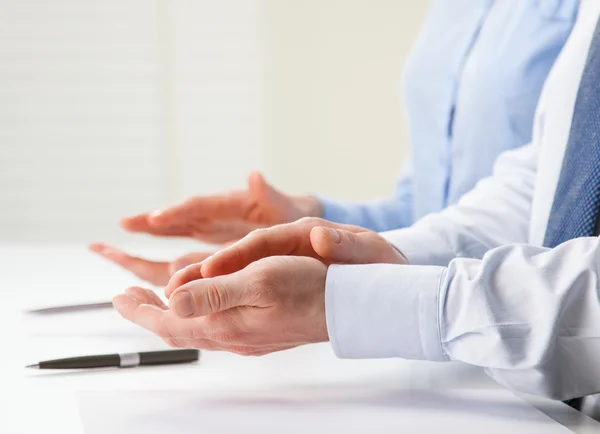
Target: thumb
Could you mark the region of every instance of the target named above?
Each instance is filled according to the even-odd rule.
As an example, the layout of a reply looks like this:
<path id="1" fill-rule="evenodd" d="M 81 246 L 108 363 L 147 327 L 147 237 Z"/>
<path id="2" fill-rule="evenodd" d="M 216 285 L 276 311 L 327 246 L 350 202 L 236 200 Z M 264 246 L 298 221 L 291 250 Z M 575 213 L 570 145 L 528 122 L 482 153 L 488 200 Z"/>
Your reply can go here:
<path id="1" fill-rule="evenodd" d="M 346 230 L 323 227 L 314 227 L 311 231 L 310 236 L 311 244 L 316 253 L 324 259 L 336 263 L 361 264 L 377 263 L 406 264 L 407 262 L 403 255 L 377 233 L 369 231 L 358 233 L 354 233 Z"/>
<path id="2" fill-rule="evenodd" d="M 256 171 L 251 173 L 248 178 L 248 189 L 250 196 L 259 201 L 264 201 L 270 203 L 277 202 L 283 195 L 266 181 L 263 175 L 259 172 Z"/>
<path id="3" fill-rule="evenodd" d="M 248 297 L 247 290 L 244 284 L 245 280 L 235 272 L 235 274 L 206 279 L 201 279 L 190 282 L 176 289 L 171 295 L 169 301 L 169 306 L 176 315 L 183 318 L 188 318 L 199 317 L 219 312 L 243 305 Z"/>

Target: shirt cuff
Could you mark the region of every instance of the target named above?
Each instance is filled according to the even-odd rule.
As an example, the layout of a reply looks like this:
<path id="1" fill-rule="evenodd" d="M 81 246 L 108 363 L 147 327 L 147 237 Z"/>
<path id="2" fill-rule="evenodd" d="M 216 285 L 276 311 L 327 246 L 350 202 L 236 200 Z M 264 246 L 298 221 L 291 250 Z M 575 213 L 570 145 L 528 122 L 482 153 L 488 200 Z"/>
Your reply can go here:
<path id="1" fill-rule="evenodd" d="M 365 265 L 331 265 L 328 270 L 326 282 L 326 317 L 329 336 L 335 354 L 341 358 L 374 358 L 397 357 L 412 359 L 439 361 L 448 360 L 441 346 L 439 323 L 439 296 L 446 269 L 441 267 L 426 267 L 384 264 L 369 264 Z"/>
<path id="2" fill-rule="evenodd" d="M 412 222 L 411 207 L 409 202 L 403 198 L 397 197 L 387 200 L 386 199 L 375 201 L 359 203 L 331 201 L 321 197 L 316 197 L 321 205 L 321 217 L 326 220 L 339 223 L 351 224 L 359 226 L 375 231 L 380 231 L 405 227 L 409 226 Z"/>
<path id="3" fill-rule="evenodd" d="M 335 222 L 346 223 L 348 219 L 348 211 L 347 207 L 342 204 L 338 202 L 333 201 L 317 196 L 317 200 L 321 203 L 321 218 L 330 221 Z"/>

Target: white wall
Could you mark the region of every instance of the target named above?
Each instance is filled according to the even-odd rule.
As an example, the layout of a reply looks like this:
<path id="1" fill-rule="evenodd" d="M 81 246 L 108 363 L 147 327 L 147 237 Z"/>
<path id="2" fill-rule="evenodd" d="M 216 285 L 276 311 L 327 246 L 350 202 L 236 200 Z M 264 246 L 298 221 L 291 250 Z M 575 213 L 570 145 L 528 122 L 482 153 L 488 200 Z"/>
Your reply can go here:
<path id="1" fill-rule="evenodd" d="M 405 59 L 428 7 L 430 1 L 388 0 L 271 0 L 267 16 L 270 69 L 269 139 L 268 143 L 269 173 L 278 184 L 290 190 L 318 192 L 334 198 L 355 200 L 385 196 L 391 192 L 407 148 L 407 135 L 399 86 L 400 78 Z"/>
<path id="2" fill-rule="evenodd" d="M 130 240 L 117 227 L 118 217 L 169 203 L 194 193 L 207 193 L 243 186 L 247 172 L 253 168 L 263 169 L 279 186 L 292 191 L 316 191 L 342 198 L 361 198 L 389 192 L 405 148 L 405 134 L 397 84 L 403 60 L 426 6 L 423 2 L 382 0 L 141 0 L 0 0 L 0 241 L 51 241 Z M 371 167 L 368 183 L 356 176 Z"/>

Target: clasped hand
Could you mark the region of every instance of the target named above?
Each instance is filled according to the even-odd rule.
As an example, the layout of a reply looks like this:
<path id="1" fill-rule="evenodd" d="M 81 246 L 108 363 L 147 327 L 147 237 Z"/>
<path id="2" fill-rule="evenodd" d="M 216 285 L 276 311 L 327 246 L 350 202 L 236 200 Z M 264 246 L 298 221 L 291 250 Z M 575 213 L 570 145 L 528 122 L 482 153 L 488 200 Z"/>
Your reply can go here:
<path id="1" fill-rule="evenodd" d="M 305 218 L 295 222 L 255 231 L 236 243 L 218 252 L 201 263 L 190 265 L 173 275 L 165 289 L 170 305 L 166 306 L 154 292 L 140 288 L 130 288 L 125 293 L 114 298 L 114 305 L 122 316 L 160 336 L 171 346 L 231 351 L 242 355 L 261 355 L 310 343 L 328 341 L 325 308 L 325 285 L 328 266 L 334 263 L 348 264 L 387 263 L 402 264 L 407 262 L 400 253 L 376 233 L 354 226 L 336 224 L 317 218 Z"/>

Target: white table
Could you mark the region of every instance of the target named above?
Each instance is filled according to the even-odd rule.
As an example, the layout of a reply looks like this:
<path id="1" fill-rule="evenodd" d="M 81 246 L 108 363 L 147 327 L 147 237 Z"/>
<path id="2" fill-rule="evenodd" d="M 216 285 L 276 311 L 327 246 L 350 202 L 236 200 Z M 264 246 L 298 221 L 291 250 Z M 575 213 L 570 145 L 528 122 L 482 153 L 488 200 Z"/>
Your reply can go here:
<path id="1" fill-rule="evenodd" d="M 29 307 L 81 301 L 105 300 L 140 281 L 89 253 L 81 246 L 50 246 L 0 245 L 0 283 L 4 304 L 0 322 L 3 344 L 0 351 L 0 433 L 59 432 L 63 433 L 106 432 L 114 421 L 126 416 L 119 424 L 133 423 L 124 432 L 132 432 L 151 416 L 160 421 L 144 432 L 212 432 L 199 428 L 209 426 L 210 418 L 224 417 L 228 424 L 247 421 L 250 433 L 254 429 L 265 431 L 261 424 L 281 422 L 292 425 L 277 431 L 295 432 L 302 427 L 318 433 L 331 426 L 333 414 L 339 415 L 334 427 L 346 432 L 362 431 L 360 424 L 384 418 L 401 425 L 403 417 L 419 417 L 434 428 L 439 418 L 439 432 L 502 432 L 504 425 L 514 432 L 547 432 L 562 425 L 577 433 L 600 432 L 599 424 L 561 403 L 522 395 L 517 398 L 494 383 L 480 369 L 460 364 L 444 364 L 394 360 L 353 361 L 335 359 L 328 345 L 308 346 L 259 358 L 246 358 L 221 352 L 204 352 L 199 364 L 94 371 L 60 372 L 26 370 L 22 366 L 44 359 L 96 353 L 112 353 L 164 349 L 166 345 L 154 336 L 122 320 L 111 309 L 93 312 L 33 317 L 22 312 Z M 458 421 L 459 414 L 462 426 L 447 427 L 448 420 Z M 180 247 L 162 253 L 167 256 L 182 253 Z M 175 404 L 176 408 L 162 414 L 160 410 Z M 248 415 L 269 415 L 253 421 Z M 428 404 L 410 407 L 424 398 Z M 343 424 L 356 417 L 350 428 Z M 172 423 L 186 424 L 176 430 Z M 190 428 L 200 423 L 197 431 Z"/>

